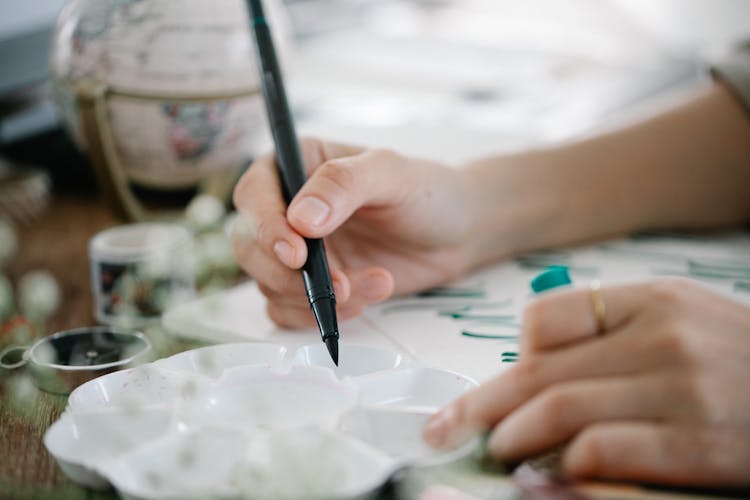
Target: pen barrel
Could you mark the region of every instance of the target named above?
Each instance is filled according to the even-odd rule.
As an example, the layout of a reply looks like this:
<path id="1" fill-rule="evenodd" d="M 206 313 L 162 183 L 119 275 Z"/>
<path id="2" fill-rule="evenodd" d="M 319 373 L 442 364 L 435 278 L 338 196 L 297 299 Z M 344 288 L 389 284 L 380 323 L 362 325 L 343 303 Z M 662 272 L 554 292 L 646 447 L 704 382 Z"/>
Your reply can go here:
<path id="1" fill-rule="evenodd" d="M 307 259 L 302 268 L 302 273 L 308 300 L 311 305 L 319 299 L 326 298 L 335 300 L 335 297 L 323 242 L 321 239 L 306 239 L 308 254 Z"/>
<path id="2" fill-rule="evenodd" d="M 276 161 L 284 197 L 288 205 L 307 179 L 302 156 L 285 92 L 280 68 L 275 53 L 272 37 L 264 16 L 260 0 L 247 0 L 247 6 L 252 18 L 252 25 L 256 41 L 256 53 L 259 66 L 260 79 L 270 127 L 276 148 Z M 319 328 L 322 337 L 335 363 L 338 364 L 337 340 L 339 336 L 336 313 L 336 303 L 327 260 L 322 239 L 305 239 L 308 252 L 307 260 L 302 268 L 303 279 L 310 306 Z"/>
<path id="3" fill-rule="evenodd" d="M 305 183 L 307 177 L 288 101 L 284 90 L 284 84 L 280 66 L 278 62 L 271 33 L 265 19 L 260 1 L 254 0 L 248 0 L 247 5 L 253 20 L 252 25 L 256 40 L 256 54 L 259 65 L 260 79 L 270 128 L 276 148 L 276 159 L 281 181 L 284 199 L 288 204 Z"/>

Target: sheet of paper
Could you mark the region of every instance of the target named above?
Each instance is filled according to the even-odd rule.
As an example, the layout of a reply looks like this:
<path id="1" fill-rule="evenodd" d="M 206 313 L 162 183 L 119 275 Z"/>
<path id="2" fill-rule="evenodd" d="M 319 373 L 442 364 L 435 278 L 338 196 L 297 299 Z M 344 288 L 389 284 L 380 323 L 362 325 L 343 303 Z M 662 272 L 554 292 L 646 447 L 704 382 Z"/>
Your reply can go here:
<path id="1" fill-rule="evenodd" d="M 461 280 L 426 294 L 399 298 L 368 308 L 363 316 L 339 325 L 343 342 L 399 350 L 422 364 L 456 371 L 480 381 L 486 380 L 511 363 L 503 363 L 503 354 L 517 352 L 523 307 L 533 298 L 529 285 L 531 279 L 550 265 L 567 265 L 575 285 L 586 286 L 593 279 L 599 279 L 604 285 L 631 282 L 659 276 L 684 276 L 693 278 L 716 291 L 750 306 L 750 234 L 734 233 L 715 237 L 649 236 L 605 242 L 580 248 L 528 255 L 481 270 Z M 320 341 L 316 330 L 290 331 L 277 328 L 265 314 L 265 299 L 252 282 L 174 309 L 165 315 L 164 322 L 169 330 L 183 336 L 211 342 L 244 341 L 260 341 L 281 343 L 291 347 Z"/>
<path id="2" fill-rule="evenodd" d="M 474 297 L 413 297 L 396 299 L 367 309 L 365 316 L 369 323 L 423 364 L 455 370 L 483 382 L 510 364 L 502 362 L 503 354 L 517 349 L 523 307 L 531 299 L 530 281 L 548 265 L 568 265 L 575 286 L 586 286 L 595 278 L 605 285 L 637 281 L 660 276 L 683 276 L 693 278 L 715 291 L 750 305 L 750 239 L 747 234 L 730 234 L 711 238 L 676 236 L 655 236 L 613 241 L 576 249 L 530 255 L 480 271 L 444 289 L 444 295 L 453 290 L 453 295 L 479 295 Z"/>
<path id="3" fill-rule="evenodd" d="M 289 330 L 278 328 L 268 317 L 265 310 L 266 302 L 255 282 L 248 282 L 230 289 L 179 306 L 167 312 L 163 318 L 163 323 L 169 332 L 178 336 L 213 343 L 250 341 L 277 343 L 292 348 L 302 345 L 321 342 L 319 333 L 313 329 Z M 346 331 L 346 341 L 350 343 L 390 349 L 397 347 L 361 317 L 340 324 L 340 329 Z"/>

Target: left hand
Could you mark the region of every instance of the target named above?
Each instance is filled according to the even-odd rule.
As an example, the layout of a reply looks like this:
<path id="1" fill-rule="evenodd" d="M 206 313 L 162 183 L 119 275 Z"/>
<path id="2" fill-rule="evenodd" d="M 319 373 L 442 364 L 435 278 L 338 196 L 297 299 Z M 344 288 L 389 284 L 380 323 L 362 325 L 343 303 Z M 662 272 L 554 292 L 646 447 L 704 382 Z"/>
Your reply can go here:
<path id="1" fill-rule="evenodd" d="M 600 290 L 606 307 L 605 331 L 598 335 L 590 291 L 579 289 L 553 293 L 539 298 L 528 306 L 524 316 L 520 362 L 495 378 L 468 393 L 434 416 L 424 430 L 425 439 L 434 446 L 444 446 L 468 430 L 479 431 L 493 429 L 488 440 L 489 451 L 495 459 L 513 462 L 567 443 L 562 460 L 563 471 L 570 476 L 687 485 L 750 486 L 750 309 L 715 294 L 690 281 L 681 279 L 663 279 L 645 283 L 612 287 Z"/>

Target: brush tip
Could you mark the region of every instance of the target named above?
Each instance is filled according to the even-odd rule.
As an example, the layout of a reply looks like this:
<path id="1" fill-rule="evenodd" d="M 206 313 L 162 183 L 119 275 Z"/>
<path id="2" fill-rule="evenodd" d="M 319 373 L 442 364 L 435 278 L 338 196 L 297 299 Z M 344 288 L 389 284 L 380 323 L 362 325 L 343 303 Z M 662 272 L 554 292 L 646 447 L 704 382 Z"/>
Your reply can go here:
<path id="1" fill-rule="evenodd" d="M 324 341 L 326 345 L 328 351 L 335 365 L 338 366 L 338 339 L 334 336 L 329 336 Z"/>

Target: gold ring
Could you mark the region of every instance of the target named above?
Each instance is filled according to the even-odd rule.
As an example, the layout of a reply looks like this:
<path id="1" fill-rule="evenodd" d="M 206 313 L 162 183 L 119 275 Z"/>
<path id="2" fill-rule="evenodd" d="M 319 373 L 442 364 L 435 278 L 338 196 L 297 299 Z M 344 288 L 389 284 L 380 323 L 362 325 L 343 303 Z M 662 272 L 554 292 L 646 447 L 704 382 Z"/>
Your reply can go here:
<path id="1" fill-rule="evenodd" d="M 604 333 L 606 324 L 605 320 L 606 316 L 606 310 L 601 291 L 601 285 L 598 279 L 590 282 L 590 292 L 596 326 L 597 327 L 596 334 L 600 335 Z"/>

